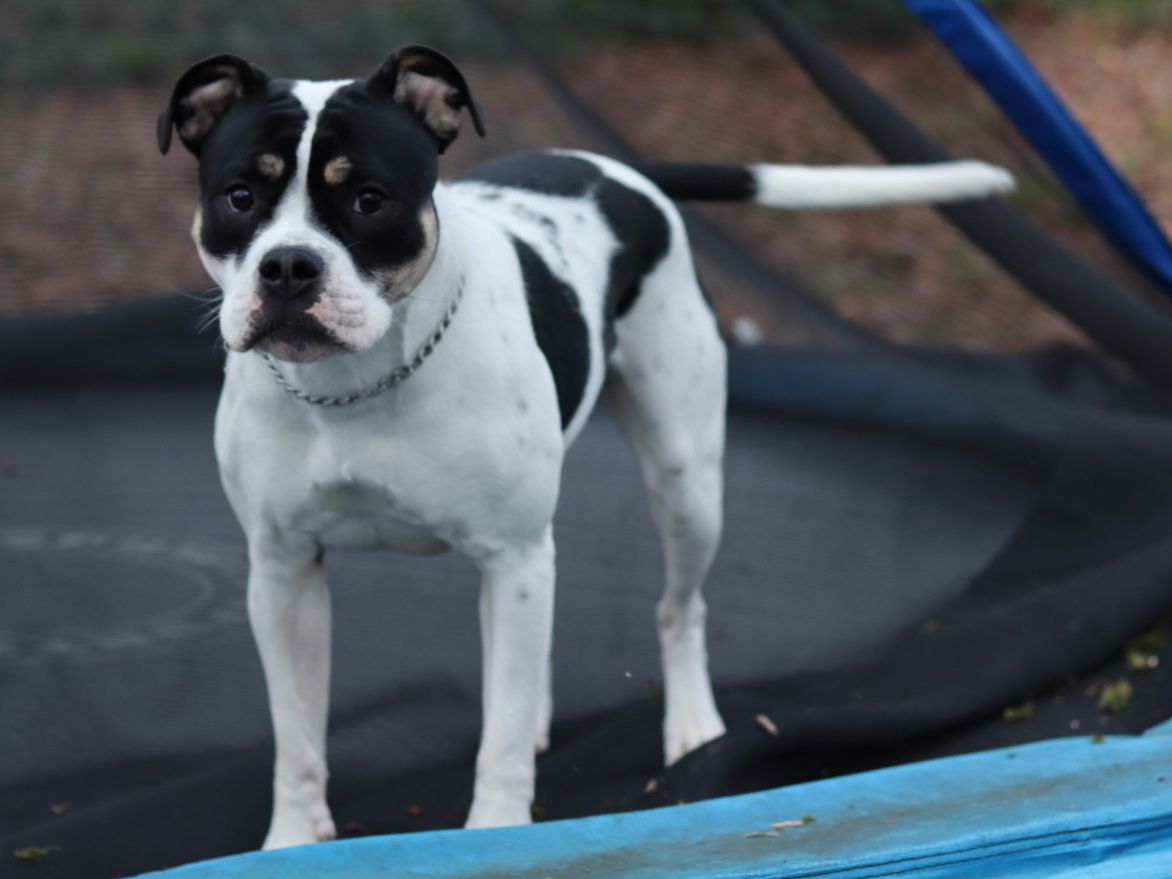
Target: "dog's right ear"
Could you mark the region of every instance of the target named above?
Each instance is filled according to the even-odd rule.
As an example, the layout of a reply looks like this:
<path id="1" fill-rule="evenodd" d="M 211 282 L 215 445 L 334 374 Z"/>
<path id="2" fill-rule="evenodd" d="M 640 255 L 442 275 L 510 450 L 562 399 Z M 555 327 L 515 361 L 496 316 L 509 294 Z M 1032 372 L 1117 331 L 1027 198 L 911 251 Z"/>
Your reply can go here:
<path id="1" fill-rule="evenodd" d="M 367 81 L 374 87 L 390 93 L 394 100 L 414 114 L 435 139 L 440 154 L 455 140 L 459 128 L 461 110 L 466 107 L 479 137 L 485 136 L 482 107 L 474 97 L 463 75 L 452 61 L 441 52 L 422 45 L 405 45 L 396 50 Z"/>
<path id="2" fill-rule="evenodd" d="M 180 77 L 173 91 L 170 101 L 158 119 L 157 132 L 159 149 L 164 155 L 169 151 L 173 127 L 188 150 L 197 156 L 205 138 L 219 120 L 239 97 L 254 89 L 261 87 L 269 80 L 267 75 L 243 59 L 229 55 L 220 55 L 195 64 Z"/>

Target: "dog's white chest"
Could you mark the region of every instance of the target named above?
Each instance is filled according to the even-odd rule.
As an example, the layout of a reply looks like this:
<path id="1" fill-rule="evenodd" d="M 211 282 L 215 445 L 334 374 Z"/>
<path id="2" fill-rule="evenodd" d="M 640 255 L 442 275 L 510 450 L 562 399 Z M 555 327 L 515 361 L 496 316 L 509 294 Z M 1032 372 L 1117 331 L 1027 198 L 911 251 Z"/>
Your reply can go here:
<path id="1" fill-rule="evenodd" d="M 237 514 L 248 527 L 273 527 L 325 549 L 369 550 L 389 549 L 418 554 L 435 554 L 449 549 L 449 543 L 440 536 L 446 522 L 428 498 L 444 496 L 444 487 L 419 456 L 421 444 L 396 434 L 387 419 L 377 417 L 343 422 L 325 430 L 297 409 L 276 407 L 236 393 L 236 381 L 228 381 L 218 414 L 216 448 L 225 488 Z"/>
<path id="2" fill-rule="evenodd" d="M 450 546 L 427 527 L 412 521 L 414 514 L 403 507 L 390 486 L 357 478 L 342 478 L 315 482 L 309 487 L 305 503 L 300 505 L 293 519 L 296 528 L 316 536 L 318 542 L 325 548 L 362 550 L 385 548 L 420 554 L 432 554 L 446 551 Z"/>

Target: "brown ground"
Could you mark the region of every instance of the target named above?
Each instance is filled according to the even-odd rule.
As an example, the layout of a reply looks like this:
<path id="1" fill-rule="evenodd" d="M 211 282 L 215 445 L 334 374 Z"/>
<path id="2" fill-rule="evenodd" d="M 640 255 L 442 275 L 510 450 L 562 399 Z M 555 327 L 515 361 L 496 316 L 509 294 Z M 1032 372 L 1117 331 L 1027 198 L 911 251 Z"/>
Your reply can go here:
<path id="1" fill-rule="evenodd" d="M 57 309 L 163 292 L 206 289 L 208 283 L 187 238 L 195 192 L 195 162 L 180 148 L 164 160 L 154 146 L 154 120 L 165 99 L 162 91 L 128 87 L 98 92 L 79 88 L 32 97 L 0 91 L 0 165 L 0 196 L 5 218 L 0 234 L 0 312 Z M 1077 336 L 1076 332 L 1041 307 L 926 208 L 792 215 L 757 208 L 723 207 L 704 211 L 772 266 L 797 277 L 843 314 L 895 340 L 1015 349 Z M 701 48 L 670 43 L 604 50 L 574 62 L 565 70 L 577 90 L 648 156 L 709 161 L 876 162 L 876 157 L 807 85 L 802 74 L 765 35 Z M 1019 17 L 1010 22 L 1010 32 L 1145 198 L 1167 231 L 1172 229 L 1172 74 L 1172 32 L 1135 32 L 1076 14 L 1052 22 Z M 903 45 L 848 45 L 840 48 L 854 69 L 956 152 L 1006 163 L 1025 152 L 1010 129 L 933 42 L 926 39 Z M 495 153 L 548 146 L 589 146 L 532 78 L 519 69 L 481 67 L 467 72 L 489 114 L 491 139 L 481 146 L 467 133 L 451 152 L 448 170 Z M 1016 200 L 1023 209 L 1091 258 L 1120 272 L 1110 251 L 1034 165 L 1030 167 Z M 773 338 L 800 338 L 777 311 L 717 276 L 709 276 L 723 320 L 751 313 Z"/>

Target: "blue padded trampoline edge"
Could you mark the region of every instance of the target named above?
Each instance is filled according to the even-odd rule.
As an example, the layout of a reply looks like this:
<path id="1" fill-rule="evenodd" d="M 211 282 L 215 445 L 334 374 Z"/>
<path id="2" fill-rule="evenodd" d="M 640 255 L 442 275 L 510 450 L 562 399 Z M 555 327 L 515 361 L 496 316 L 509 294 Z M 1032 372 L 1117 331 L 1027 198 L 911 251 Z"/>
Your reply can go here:
<path id="1" fill-rule="evenodd" d="M 1128 871 L 1093 875 L 1139 877 L 1172 875 L 1172 736 L 1172 723 L 1165 723 L 1141 737 L 1062 739 L 908 765 L 690 805 L 487 831 L 444 831 L 358 839 L 269 853 L 249 853 L 149 874 L 154 879 L 317 879 L 407 876 L 452 879 L 460 877 L 627 876 L 643 879 L 756 879 L 812 876 L 846 879 L 892 875 L 924 877 L 985 876 L 1058 877 L 1092 863 L 1116 863 Z M 1147 863 L 1164 872 L 1143 872 Z M 795 825 L 807 814 L 816 820 Z"/>
<path id="2" fill-rule="evenodd" d="M 1145 734 L 1150 736 L 1155 735 L 1172 735 L 1172 718 L 1171 718 L 1147 730 Z"/>

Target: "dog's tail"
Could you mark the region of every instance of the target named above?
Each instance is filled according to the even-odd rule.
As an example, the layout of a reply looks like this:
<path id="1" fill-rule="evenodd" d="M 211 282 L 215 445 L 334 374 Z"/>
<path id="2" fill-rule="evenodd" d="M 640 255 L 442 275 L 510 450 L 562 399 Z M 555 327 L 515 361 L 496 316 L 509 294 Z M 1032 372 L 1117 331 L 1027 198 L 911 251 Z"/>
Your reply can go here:
<path id="1" fill-rule="evenodd" d="M 929 164 L 885 166 L 813 166 L 774 164 L 734 165 L 652 162 L 633 162 L 633 167 L 654 182 L 673 200 L 694 201 L 752 202 L 773 207 L 795 209 L 846 208 L 896 204 L 948 202 L 987 196 L 1010 191 L 1015 185 L 1012 175 L 1003 168 L 974 159 Z"/>

